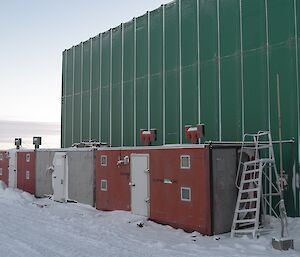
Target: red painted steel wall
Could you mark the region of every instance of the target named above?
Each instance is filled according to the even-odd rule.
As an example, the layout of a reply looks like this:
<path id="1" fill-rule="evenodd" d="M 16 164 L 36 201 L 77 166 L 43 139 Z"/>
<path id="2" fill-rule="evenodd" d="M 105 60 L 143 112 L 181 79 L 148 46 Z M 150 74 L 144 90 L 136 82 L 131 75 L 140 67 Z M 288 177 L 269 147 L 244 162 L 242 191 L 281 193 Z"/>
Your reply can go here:
<path id="1" fill-rule="evenodd" d="M 26 152 L 18 152 L 17 155 L 17 187 L 20 189 L 32 194 L 35 194 L 35 152 L 33 151 L 28 151 Z M 26 156 L 30 156 L 30 159 L 26 158 Z M 29 178 L 28 175 L 28 171 L 29 173 Z"/>
<path id="2" fill-rule="evenodd" d="M 117 162 L 119 159 L 119 155 L 123 156 L 130 155 L 129 151 L 103 150 L 101 150 L 96 152 L 96 208 L 100 210 L 130 210 L 130 189 L 129 185 L 130 179 L 130 164 L 117 166 Z M 100 161 L 101 155 L 107 155 L 107 166 L 102 166 Z M 101 180 L 107 180 L 107 191 L 101 191 Z"/>
<path id="3" fill-rule="evenodd" d="M 150 219 L 160 223 L 167 224 L 190 231 L 195 230 L 207 235 L 211 235 L 211 216 L 210 193 L 209 148 L 202 149 L 198 148 L 185 149 L 170 149 L 154 150 L 150 151 Z M 191 165 L 190 169 L 180 169 L 180 155 L 190 155 L 190 159 Z M 191 202 L 181 200 L 181 187 L 191 187 Z M 172 181 L 172 184 L 164 183 L 164 179 Z"/>
<path id="4" fill-rule="evenodd" d="M 132 149 L 119 151 L 117 150 L 100 150 L 96 152 L 96 208 L 102 210 L 130 210 L 130 204 L 131 195 L 129 183 L 130 181 L 130 163 L 119 167 L 117 165 L 120 156 L 129 156 L 133 153 L 137 153 L 141 154 L 145 153 L 149 154 L 150 162 L 150 219 L 163 224 L 167 224 L 190 231 L 198 231 L 204 234 L 211 235 L 212 231 L 211 226 L 210 181 L 209 148 L 168 148 L 161 148 L 157 149 L 149 148 L 143 149 Z M 180 169 L 180 155 L 190 155 L 191 165 L 191 169 Z M 181 187 L 191 187 L 191 202 L 181 200 Z M 106 167 L 100 165 L 100 161 L 101 155 L 107 155 L 108 162 Z M 107 191 L 101 191 L 100 187 L 101 179 L 107 180 Z M 164 179 L 169 179 L 173 184 L 168 184 L 164 183 Z"/>
<path id="5" fill-rule="evenodd" d="M 8 153 L 5 151 L 0 151 L 0 156 L 1 154 L 2 158 L 0 158 L 0 167 L 2 170 L 2 176 L 0 172 L 0 180 L 4 182 L 7 186 L 8 184 L 8 180 L 9 172 L 8 174 L 9 170 L 8 172 L 9 164 Z"/>

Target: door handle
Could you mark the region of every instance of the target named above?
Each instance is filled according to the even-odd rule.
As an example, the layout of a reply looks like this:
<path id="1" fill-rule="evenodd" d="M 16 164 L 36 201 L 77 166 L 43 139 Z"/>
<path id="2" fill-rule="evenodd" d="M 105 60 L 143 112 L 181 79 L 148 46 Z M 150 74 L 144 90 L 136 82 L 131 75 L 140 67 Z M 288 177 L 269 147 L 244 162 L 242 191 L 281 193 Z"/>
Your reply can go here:
<path id="1" fill-rule="evenodd" d="M 129 182 L 129 186 L 130 186 L 134 187 L 135 185 L 135 183 L 131 182 Z"/>

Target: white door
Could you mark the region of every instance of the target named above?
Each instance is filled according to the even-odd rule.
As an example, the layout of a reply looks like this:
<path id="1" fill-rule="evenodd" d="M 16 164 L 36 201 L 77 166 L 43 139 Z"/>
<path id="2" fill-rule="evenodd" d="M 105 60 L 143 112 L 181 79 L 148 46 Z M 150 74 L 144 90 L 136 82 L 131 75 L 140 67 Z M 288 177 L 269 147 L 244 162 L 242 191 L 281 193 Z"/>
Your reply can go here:
<path id="1" fill-rule="evenodd" d="M 53 200 L 61 202 L 64 202 L 68 200 L 68 181 L 67 177 L 68 175 L 68 171 L 67 156 L 65 152 L 58 152 L 54 154 L 53 163 L 52 183 L 53 193 Z"/>
<path id="2" fill-rule="evenodd" d="M 145 154 L 131 154 L 131 180 L 130 184 L 131 188 L 131 209 L 133 214 L 149 217 L 149 205 L 150 201 L 149 196 L 150 198 L 149 191 L 149 155 Z"/>
<path id="3" fill-rule="evenodd" d="M 17 153 L 15 149 L 9 151 L 9 173 L 8 182 L 8 186 L 12 188 L 16 188 L 17 186 Z"/>

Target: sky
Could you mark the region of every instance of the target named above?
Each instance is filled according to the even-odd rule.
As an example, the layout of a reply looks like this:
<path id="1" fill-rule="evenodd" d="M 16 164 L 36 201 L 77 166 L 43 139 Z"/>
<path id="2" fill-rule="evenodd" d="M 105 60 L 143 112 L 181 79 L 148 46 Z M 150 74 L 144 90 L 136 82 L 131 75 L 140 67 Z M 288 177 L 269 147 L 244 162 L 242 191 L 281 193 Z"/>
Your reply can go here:
<path id="1" fill-rule="evenodd" d="M 0 149 L 14 148 L 14 137 L 26 137 L 23 141 L 28 147 L 32 145 L 32 137 L 43 135 L 43 147 L 60 147 L 60 119 L 62 54 L 63 50 L 69 48 L 98 34 L 143 14 L 158 7 L 162 4 L 170 2 L 170 0 L 113 0 L 107 1 L 94 0 L 0 0 Z"/>

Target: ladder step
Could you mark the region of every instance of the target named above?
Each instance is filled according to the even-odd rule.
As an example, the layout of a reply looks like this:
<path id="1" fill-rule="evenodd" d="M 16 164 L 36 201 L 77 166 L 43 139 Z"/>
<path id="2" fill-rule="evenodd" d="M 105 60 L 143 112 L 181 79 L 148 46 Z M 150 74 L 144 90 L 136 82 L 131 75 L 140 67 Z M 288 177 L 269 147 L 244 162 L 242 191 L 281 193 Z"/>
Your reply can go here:
<path id="1" fill-rule="evenodd" d="M 258 198 L 252 198 L 248 199 L 242 199 L 238 202 L 243 203 L 253 202 L 258 200 Z"/>
<path id="2" fill-rule="evenodd" d="M 259 188 L 251 188 L 249 189 L 244 189 L 240 190 L 241 193 L 254 192 L 258 191 Z"/>
<path id="3" fill-rule="evenodd" d="M 235 223 L 255 223 L 256 221 L 256 219 L 244 219 L 240 220 L 236 220 Z"/>
<path id="4" fill-rule="evenodd" d="M 257 173 L 259 170 L 260 169 L 251 169 L 253 170 L 249 170 L 242 172 L 245 174 Z"/>
<path id="5" fill-rule="evenodd" d="M 247 149 L 256 150 L 257 148 L 257 150 L 269 148 L 272 146 L 269 145 L 262 145 L 257 147 L 255 146 L 245 146 L 242 148 Z"/>
<path id="6" fill-rule="evenodd" d="M 246 229 L 243 229 L 239 230 L 233 230 L 234 233 L 242 233 L 240 234 L 245 233 L 253 233 L 254 231 L 255 230 Z"/>
<path id="7" fill-rule="evenodd" d="M 237 213 L 253 212 L 257 211 L 257 208 L 250 208 L 252 209 L 248 208 L 250 209 L 242 209 L 237 211 Z"/>
<path id="8" fill-rule="evenodd" d="M 249 179 L 242 181 L 245 183 L 258 182 L 259 182 L 259 178 L 254 178 L 256 179 Z"/>

